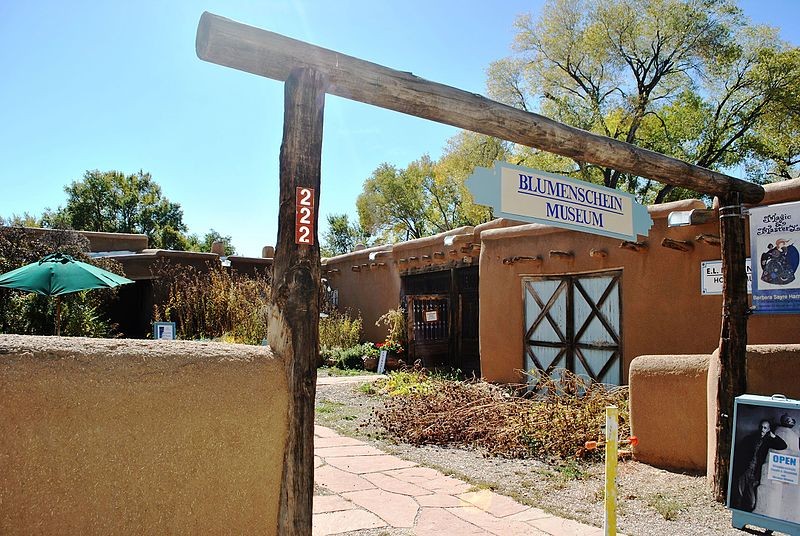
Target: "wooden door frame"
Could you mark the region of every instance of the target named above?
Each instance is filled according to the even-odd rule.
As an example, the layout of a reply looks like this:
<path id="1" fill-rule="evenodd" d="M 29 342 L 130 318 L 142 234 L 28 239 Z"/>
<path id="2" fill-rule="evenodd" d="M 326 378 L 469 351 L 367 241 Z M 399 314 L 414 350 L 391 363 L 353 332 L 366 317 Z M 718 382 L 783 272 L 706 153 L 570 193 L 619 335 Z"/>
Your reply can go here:
<path id="1" fill-rule="evenodd" d="M 522 369 L 526 367 L 529 342 L 527 321 L 526 317 L 527 281 L 557 281 L 561 282 L 546 304 L 542 304 L 538 298 L 537 303 L 543 312 L 550 308 L 554 299 L 562 292 L 566 292 L 566 326 L 563 332 L 549 314 L 545 312 L 546 318 L 563 344 L 563 349 L 547 367 L 540 367 L 547 375 L 553 371 L 554 365 L 564 353 L 565 369 L 575 372 L 575 360 L 579 359 L 583 367 L 589 372 L 593 372 L 584 359 L 578 356 L 578 340 L 591 323 L 591 318 L 597 317 L 608 333 L 617 339 L 616 353 L 618 362 L 618 372 L 620 385 L 624 378 L 623 296 L 622 291 L 623 267 L 585 272 L 576 272 L 557 274 L 526 274 L 520 276 L 522 291 L 522 326 L 523 338 Z M 609 328 L 598 308 L 598 303 L 591 301 L 578 281 L 582 278 L 598 278 L 600 277 L 611 277 L 612 281 L 604 291 L 599 301 L 601 305 L 613 292 L 613 286 L 617 286 L 619 326 L 614 334 Z M 586 319 L 582 325 L 576 329 L 574 314 L 574 296 L 576 284 L 579 286 L 578 290 L 592 310 L 592 315 Z M 595 376 L 602 378 L 611 368 L 607 365 L 614 360 L 610 359 Z M 560 344 L 553 343 L 553 348 L 562 348 Z M 558 290 L 566 283 L 566 290 Z M 534 365 L 539 361 L 534 359 Z"/>

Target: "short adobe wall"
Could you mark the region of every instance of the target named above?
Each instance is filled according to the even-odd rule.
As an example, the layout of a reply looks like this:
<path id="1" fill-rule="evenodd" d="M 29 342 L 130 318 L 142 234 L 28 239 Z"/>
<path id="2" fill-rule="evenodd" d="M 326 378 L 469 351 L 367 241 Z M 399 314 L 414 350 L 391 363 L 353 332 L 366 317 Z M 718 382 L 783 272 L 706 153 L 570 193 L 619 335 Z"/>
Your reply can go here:
<path id="1" fill-rule="evenodd" d="M 709 362 L 709 355 L 649 355 L 636 357 L 630 365 L 630 408 L 632 433 L 640 440 L 636 450 L 636 459 L 657 467 L 700 471 L 705 469 L 706 459 L 706 437 L 707 431 L 705 410 L 707 377 Z"/>
<path id="2" fill-rule="evenodd" d="M 104 534 L 275 533 L 287 422 L 287 387 L 282 365 L 266 348 L 178 341 L 147 341 L 11 336 L 0 336 L 0 534 Z"/>
<path id="3" fill-rule="evenodd" d="M 716 393 L 715 370 L 709 371 L 711 355 L 646 355 L 634 358 L 630 368 L 630 406 L 632 430 L 639 440 L 635 455 L 640 461 L 663 468 L 702 471 L 707 468 L 715 450 L 715 427 L 707 425 L 716 415 Z M 752 345 L 747 347 L 748 393 L 763 395 L 781 393 L 791 398 L 800 398 L 800 345 Z"/>
<path id="4" fill-rule="evenodd" d="M 782 394 L 789 398 L 800 400 L 800 344 L 787 344 L 783 345 L 748 345 L 746 357 L 747 383 L 747 394 L 770 396 L 774 394 Z M 718 411 L 717 401 L 718 385 L 714 378 L 718 377 L 718 360 L 716 351 L 710 360 L 710 365 L 707 395 L 707 416 L 708 422 L 714 422 Z M 716 435 L 713 427 L 709 427 L 707 438 L 708 449 L 707 454 L 707 468 L 713 468 L 714 456 L 716 449 Z M 758 315 L 764 318 L 775 318 L 776 315 Z"/>

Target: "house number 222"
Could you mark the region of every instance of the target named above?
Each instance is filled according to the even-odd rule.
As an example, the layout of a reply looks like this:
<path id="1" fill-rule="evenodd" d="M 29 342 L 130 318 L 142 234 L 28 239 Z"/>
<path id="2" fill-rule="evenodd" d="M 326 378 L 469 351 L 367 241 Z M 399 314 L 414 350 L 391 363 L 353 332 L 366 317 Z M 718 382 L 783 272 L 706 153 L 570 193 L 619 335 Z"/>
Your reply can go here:
<path id="1" fill-rule="evenodd" d="M 296 225 L 295 240 L 296 244 L 307 245 L 313 245 L 314 241 L 314 188 L 296 187 Z"/>

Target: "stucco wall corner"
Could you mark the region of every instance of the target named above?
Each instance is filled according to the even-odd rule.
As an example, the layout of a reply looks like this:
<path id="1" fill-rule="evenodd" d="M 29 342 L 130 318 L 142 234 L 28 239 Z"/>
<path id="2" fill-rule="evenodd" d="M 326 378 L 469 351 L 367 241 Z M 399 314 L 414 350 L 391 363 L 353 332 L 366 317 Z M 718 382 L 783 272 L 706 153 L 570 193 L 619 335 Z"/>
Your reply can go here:
<path id="1" fill-rule="evenodd" d="M 630 390 L 630 408 L 632 432 L 640 440 L 635 455 L 640 461 L 664 468 L 699 470 L 704 469 L 706 461 L 706 414 L 703 410 L 706 400 L 706 386 L 709 355 L 647 355 L 637 357 L 632 361 L 629 374 Z"/>
<path id="2" fill-rule="evenodd" d="M 288 391 L 282 363 L 265 347 L 179 341 L 118 340 L 0 335 L 0 534 L 109 534 L 276 533 L 287 421 Z"/>

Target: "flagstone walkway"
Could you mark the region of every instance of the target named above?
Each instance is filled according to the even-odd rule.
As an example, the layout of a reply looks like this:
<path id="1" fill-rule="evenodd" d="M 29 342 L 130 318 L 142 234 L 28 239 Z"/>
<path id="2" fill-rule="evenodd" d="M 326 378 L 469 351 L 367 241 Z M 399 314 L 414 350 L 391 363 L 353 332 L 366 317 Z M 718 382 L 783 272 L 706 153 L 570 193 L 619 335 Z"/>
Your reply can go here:
<path id="1" fill-rule="evenodd" d="M 469 484 L 436 471 L 385 453 L 359 440 L 343 436 L 326 427 L 315 426 L 315 483 L 330 493 L 314 496 L 313 536 L 324 536 L 368 529 L 365 534 L 436 536 L 517 536 L 551 535 L 556 536 L 602 536 L 603 529 L 552 516 L 541 510 L 520 504 L 508 497 L 486 490 L 476 490 Z"/>

